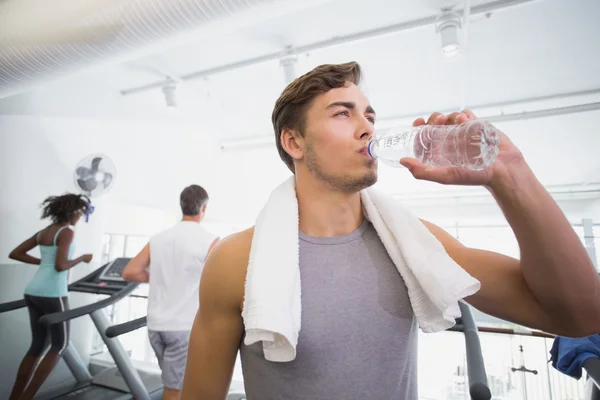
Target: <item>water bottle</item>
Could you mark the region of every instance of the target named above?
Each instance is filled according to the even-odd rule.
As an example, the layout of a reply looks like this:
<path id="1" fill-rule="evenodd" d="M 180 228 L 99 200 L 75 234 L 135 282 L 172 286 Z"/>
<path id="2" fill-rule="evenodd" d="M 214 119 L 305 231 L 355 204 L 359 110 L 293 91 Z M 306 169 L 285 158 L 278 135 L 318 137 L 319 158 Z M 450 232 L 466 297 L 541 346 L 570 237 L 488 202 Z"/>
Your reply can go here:
<path id="1" fill-rule="evenodd" d="M 425 125 L 404 129 L 388 129 L 382 137 L 370 141 L 367 148 L 370 156 L 392 166 L 401 167 L 399 160 L 404 157 L 416 158 L 427 167 L 445 167 L 452 166 L 476 170 L 488 168 L 495 160 L 499 151 L 499 131 L 489 122 L 482 120 L 474 120 L 457 125 Z"/>

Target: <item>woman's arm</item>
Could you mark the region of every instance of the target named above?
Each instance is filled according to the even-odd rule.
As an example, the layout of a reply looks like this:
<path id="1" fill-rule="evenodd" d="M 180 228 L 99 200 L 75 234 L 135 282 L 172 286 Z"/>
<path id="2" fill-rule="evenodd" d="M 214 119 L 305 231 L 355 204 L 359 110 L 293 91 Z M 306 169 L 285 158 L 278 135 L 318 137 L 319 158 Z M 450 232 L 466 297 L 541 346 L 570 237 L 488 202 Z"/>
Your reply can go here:
<path id="1" fill-rule="evenodd" d="M 14 260 L 29 264 L 38 265 L 40 264 L 40 259 L 29 255 L 28 252 L 37 246 L 37 234 L 26 240 L 10 252 L 9 258 Z"/>

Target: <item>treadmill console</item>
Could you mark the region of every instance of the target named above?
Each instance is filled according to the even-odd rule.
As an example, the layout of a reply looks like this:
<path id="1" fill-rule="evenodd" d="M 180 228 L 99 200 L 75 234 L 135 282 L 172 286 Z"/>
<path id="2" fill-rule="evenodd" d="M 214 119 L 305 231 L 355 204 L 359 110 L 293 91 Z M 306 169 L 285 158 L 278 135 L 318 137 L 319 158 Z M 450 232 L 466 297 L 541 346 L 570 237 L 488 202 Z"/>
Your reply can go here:
<path id="1" fill-rule="evenodd" d="M 117 258 L 106 265 L 102 271 L 98 279 L 102 281 L 116 281 L 123 282 L 122 273 L 125 267 L 129 262 L 132 258 Z"/>

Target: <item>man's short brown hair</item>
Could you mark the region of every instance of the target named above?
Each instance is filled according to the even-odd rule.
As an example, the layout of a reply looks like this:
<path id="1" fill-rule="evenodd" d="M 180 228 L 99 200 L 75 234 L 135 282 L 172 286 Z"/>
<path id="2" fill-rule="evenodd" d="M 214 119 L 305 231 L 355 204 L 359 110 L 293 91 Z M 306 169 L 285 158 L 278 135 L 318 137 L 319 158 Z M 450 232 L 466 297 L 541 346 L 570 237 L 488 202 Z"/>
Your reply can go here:
<path id="1" fill-rule="evenodd" d="M 309 106 L 315 97 L 332 89 L 345 87 L 349 82 L 359 86 L 361 77 L 361 70 L 359 64 L 355 62 L 340 64 L 328 64 L 319 66 L 291 82 L 284 90 L 275 104 L 272 115 L 272 119 L 277 149 L 281 158 L 291 171 L 295 173 L 292 157 L 283 149 L 281 141 L 281 132 L 285 129 L 295 129 L 303 136 L 306 123 L 306 113 Z"/>

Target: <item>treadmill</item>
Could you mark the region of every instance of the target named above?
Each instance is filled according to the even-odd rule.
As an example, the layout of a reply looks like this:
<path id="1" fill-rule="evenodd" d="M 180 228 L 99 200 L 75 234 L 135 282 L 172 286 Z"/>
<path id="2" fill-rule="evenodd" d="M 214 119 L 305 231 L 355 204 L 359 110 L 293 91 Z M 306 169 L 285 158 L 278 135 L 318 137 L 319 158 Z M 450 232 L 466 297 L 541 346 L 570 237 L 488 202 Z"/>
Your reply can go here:
<path id="1" fill-rule="evenodd" d="M 461 317 L 456 320 L 456 325 L 447 331 L 464 332 L 467 367 L 467 372 L 469 388 L 469 392 L 471 400 L 490 400 L 492 396 L 487 383 L 487 376 L 482 354 L 478 331 L 477 327 L 469 307 L 466 303 L 459 301 L 459 306 L 461 313 Z"/>
<path id="2" fill-rule="evenodd" d="M 71 387 L 39 398 L 44 400 L 62 398 L 82 400 L 127 399 L 145 400 L 150 399 L 160 399 L 163 391 L 160 377 L 151 376 L 135 369 L 118 339 L 119 335 L 138 329 L 146 325 L 146 317 L 109 327 L 109 322 L 103 309 L 113 304 L 132 293 L 138 284 L 123 281 L 121 274 L 129 259 L 119 258 L 69 286 L 69 291 L 108 295 L 108 298 L 92 304 L 64 312 L 45 315 L 39 320 L 47 324 L 60 323 L 89 313 L 115 361 L 116 367 L 103 371 L 92 378 L 72 345 L 69 345 L 63 357 L 78 383 Z M 490 400 L 492 396 L 487 383 L 487 377 L 477 329 L 469 306 L 460 301 L 461 318 L 457 319 L 456 325 L 448 330 L 464 333 L 466 349 L 469 393 L 472 400 Z M 24 299 L 8 303 L 0 304 L 0 313 L 25 306 Z M 246 394 L 235 391 L 228 393 L 228 400 L 246 400 Z M 107 385 L 108 377 L 116 378 L 121 374 L 123 383 Z"/>
<path id="3" fill-rule="evenodd" d="M 162 398 L 163 388 L 161 379 L 159 375 L 136 370 L 117 336 L 146 326 L 145 317 L 111 327 L 104 309 L 131 294 L 137 288 L 138 283 L 125 282 L 122 278 L 122 272 L 131 258 L 118 258 L 68 286 L 69 291 L 109 296 L 101 300 L 81 307 L 45 315 L 39 321 L 48 326 L 77 318 L 85 315 L 89 315 L 107 347 L 115 363 L 114 367 L 107 368 L 92 377 L 72 343 L 68 345 L 62 356 L 77 383 L 35 396 L 41 400 L 59 399 L 82 400 L 124 400 L 128 399 L 149 400 Z M 19 300 L 0 304 L 0 313 L 25 307 L 25 300 Z"/>
<path id="4" fill-rule="evenodd" d="M 477 331 L 501 334 L 520 335 L 553 339 L 554 335 L 538 331 L 519 331 L 505 328 L 479 327 L 475 326 L 473 319 L 467 305 L 459 303 L 463 314 L 462 318 L 457 319 L 457 325 L 447 330 L 451 331 L 464 332 L 467 349 L 467 362 L 471 396 L 473 400 L 482 398 L 486 399 L 490 397 L 477 397 L 473 383 L 480 383 L 487 385 L 485 379 L 485 371 L 478 338 L 476 333 Z M 587 373 L 586 391 L 584 397 L 585 400 L 600 400 L 600 357 L 592 357 L 585 360 L 582 369 Z M 517 371 L 538 373 L 533 371 L 525 369 L 516 369 Z"/>

